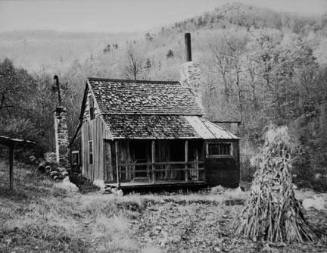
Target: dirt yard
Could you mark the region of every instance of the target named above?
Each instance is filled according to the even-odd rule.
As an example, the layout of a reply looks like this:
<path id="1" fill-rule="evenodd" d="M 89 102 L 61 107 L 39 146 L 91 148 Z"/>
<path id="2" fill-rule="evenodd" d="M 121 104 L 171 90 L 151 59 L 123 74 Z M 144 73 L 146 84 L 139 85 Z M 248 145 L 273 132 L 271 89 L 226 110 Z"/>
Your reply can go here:
<path id="1" fill-rule="evenodd" d="M 33 167 L 18 165 L 15 171 L 15 192 L 10 192 L 6 190 L 8 186 L 7 180 L 8 172 L 5 164 L 0 162 L 0 252 L 146 252 L 150 253 L 163 252 L 327 252 L 327 240 L 325 235 L 316 243 L 284 245 L 285 244 L 269 244 L 262 242 L 254 242 L 234 236 L 231 226 L 234 217 L 238 215 L 249 192 L 229 191 L 222 193 L 212 192 L 152 194 L 130 194 L 125 196 L 105 195 L 98 192 L 86 194 L 72 193 L 56 187 L 55 183 L 35 172 Z M 311 224 L 320 232 L 327 232 L 327 211 L 318 211 L 312 210 L 306 213 Z M 298 198 L 310 197 L 314 192 L 297 192 Z M 324 196 L 327 202 L 326 194 Z"/>

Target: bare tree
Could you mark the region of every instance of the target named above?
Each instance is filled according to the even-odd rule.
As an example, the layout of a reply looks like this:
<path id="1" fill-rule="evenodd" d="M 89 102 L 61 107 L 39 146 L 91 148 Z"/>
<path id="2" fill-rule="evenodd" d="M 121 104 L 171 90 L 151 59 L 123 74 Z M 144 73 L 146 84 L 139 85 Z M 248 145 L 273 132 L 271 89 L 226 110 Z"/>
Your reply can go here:
<path id="1" fill-rule="evenodd" d="M 126 78 L 136 80 L 141 78 L 140 76 L 144 71 L 145 59 L 144 61 L 143 57 L 139 56 L 134 48 L 135 47 L 130 46 L 127 51 L 127 64 L 125 68 L 125 74 Z"/>

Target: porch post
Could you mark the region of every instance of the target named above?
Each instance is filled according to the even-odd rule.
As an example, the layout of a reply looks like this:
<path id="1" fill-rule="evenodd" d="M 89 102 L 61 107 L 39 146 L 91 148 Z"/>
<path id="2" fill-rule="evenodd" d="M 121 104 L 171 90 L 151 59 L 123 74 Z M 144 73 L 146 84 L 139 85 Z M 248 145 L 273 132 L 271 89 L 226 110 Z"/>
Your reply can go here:
<path id="1" fill-rule="evenodd" d="M 155 164 L 154 166 L 155 160 L 155 140 L 152 140 L 151 143 L 151 157 L 152 167 L 151 165 L 152 171 L 152 181 L 154 184 L 155 180 Z"/>
<path id="2" fill-rule="evenodd" d="M 199 154 L 197 146 L 195 149 L 195 167 L 197 180 L 199 180 Z"/>
<path id="3" fill-rule="evenodd" d="M 119 157 L 119 153 L 118 149 L 119 149 L 118 141 L 116 139 L 115 144 L 115 152 L 116 168 L 116 173 L 117 183 L 117 187 L 120 188 L 120 175 L 119 160 L 118 161 Z"/>
<path id="4" fill-rule="evenodd" d="M 185 140 L 185 180 L 187 183 L 188 179 L 188 140 Z"/>

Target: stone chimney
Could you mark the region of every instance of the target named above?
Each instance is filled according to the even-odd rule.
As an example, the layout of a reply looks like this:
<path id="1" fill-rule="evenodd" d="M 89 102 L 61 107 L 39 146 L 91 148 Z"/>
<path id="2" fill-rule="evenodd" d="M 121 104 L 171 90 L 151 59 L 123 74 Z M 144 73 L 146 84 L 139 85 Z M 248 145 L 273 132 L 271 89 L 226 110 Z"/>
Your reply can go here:
<path id="1" fill-rule="evenodd" d="M 68 150 L 69 142 L 68 137 L 67 116 L 67 112 L 66 108 L 62 105 L 61 94 L 60 85 L 58 76 L 54 75 L 54 79 L 56 83 L 56 87 L 58 92 L 58 105 L 54 113 L 54 121 L 55 135 L 56 157 L 56 161 L 58 162 L 59 166 L 64 167 L 67 169 L 69 166 L 69 148 Z"/>
<path id="2" fill-rule="evenodd" d="M 182 64 L 181 73 L 181 81 L 182 85 L 186 86 L 192 89 L 192 90 L 195 94 L 198 102 L 203 111 L 203 108 L 201 98 L 202 97 L 200 88 L 201 86 L 201 74 L 199 66 L 199 64 L 193 62 L 192 59 L 191 37 L 191 33 L 185 33 L 185 46 L 186 58 L 186 62 Z"/>

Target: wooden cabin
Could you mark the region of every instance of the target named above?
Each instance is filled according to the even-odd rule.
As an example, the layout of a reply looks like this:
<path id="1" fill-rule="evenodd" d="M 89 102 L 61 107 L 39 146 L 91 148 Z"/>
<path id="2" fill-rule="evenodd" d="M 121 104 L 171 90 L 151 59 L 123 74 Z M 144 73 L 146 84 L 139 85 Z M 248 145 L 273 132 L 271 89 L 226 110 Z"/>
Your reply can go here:
<path id="1" fill-rule="evenodd" d="M 81 166 L 82 174 L 91 180 L 102 180 L 106 185 L 123 188 L 129 188 L 153 186 L 165 187 L 169 185 L 192 186 L 196 185 L 209 186 L 221 185 L 232 187 L 237 187 L 239 183 L 240 172 L 239 159 L 239 138 L 230 132 L 213 123 L 206 119 L 194 93 L 192 89 L 177 81 L 117 80 L 113 79 L 87 78 L 80 117 L 81 145 Z"/>

